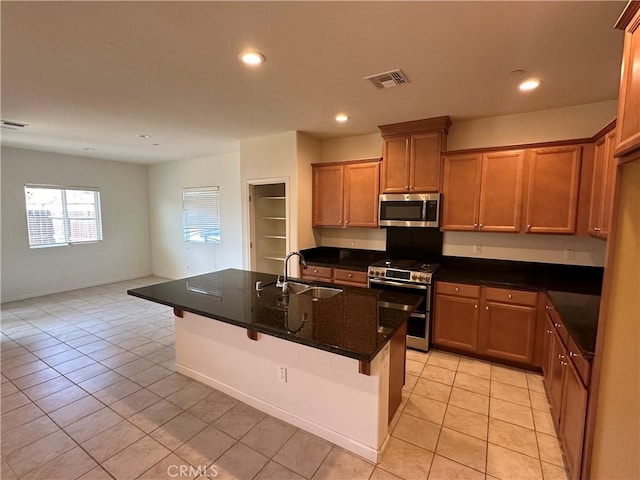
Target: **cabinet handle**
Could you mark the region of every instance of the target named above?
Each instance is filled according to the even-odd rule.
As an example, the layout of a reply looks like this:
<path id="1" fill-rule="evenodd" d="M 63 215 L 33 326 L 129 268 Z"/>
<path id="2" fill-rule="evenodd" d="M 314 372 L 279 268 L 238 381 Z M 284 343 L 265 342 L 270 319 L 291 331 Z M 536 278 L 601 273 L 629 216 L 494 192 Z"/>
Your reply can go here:
<path id="1" fill-rule="evenodd" d="M 558 323 L 554 322 L 554 324 L 553 324 L 555 328 L 559 328 L 560 325 Z"/>
<path id="2" fill-rule="evenodd" d="M 483 228 L 483 223 L 480 223 L 479 226 L 479 228 Z"/>
<path id="3" fill-rule="evenodd" d="M 567 365 L 567 362 L 563 361 L 560 362 L 560 363 L 563 367 Z"/>
<path id="4" fill-rule="evenodd" d="M 547 310 L 551 310 L 551 306 L 550 305 L 546 305 L 545 308 Z"/>
<path id="5" fill-rule="evenodd" d="M 548 334 L 552 334 L 553 333 L 552 330 L 547 329 L 546 332 Z"/>
<path id="6" fill-rule="evenodd" d="M 478 305 L 477 304 L 473 306 L 475 307 L 473 308 L 478 309 Z"/>
<path id="7" fill-rule="evenodd" d="M 526 226 L 526 230 L 529 231 L 530 231 L 531 227 L 531 224 L 529 224 Z"/>
<path id="8" fill-rule="evenodd" d="M 476 223 L 473 224 L 474 229 L 478 229 L 478 224 Z"/>
<path id="9" fill-rule="evenodd" d="M 485 308 L 486 311 L 489 311 L 489 307 L 487 305 Z"/>
<path id="10" fill-rule="evenodd" d="M 569 357 L 571 358 L 575 358 L 580 356 L 580 355 L 571 351 L 569 353 Z"/>
<path id="11" fill-rule="evenodd" d="M 558 354 L 558 359 L 562 360 L 566 357 L 564 355 L 560 354 Z"/>
<path id="12" fill-rule="evenodd" d="M 410 190 L 410 186 L 409 185 L 405 185 L 405 190 Z"/>
<path id="13" fill-rule="evenodd" d="M 512 296 L 512 294 L 508 294 L 508 298 L 510 299 L 514 298 Z"/>
<path id="14" fill-rule="evenodd" d="M 345 220 L 345 224 L 349 224 L 349 223 L 348 219 L 346 222 Z"/>
<path id="15" fill-rule="evenodd" d="M 593 227 L 593 230 L 597 232 L 601 231 L 601 228 L 595 227 Z"/>

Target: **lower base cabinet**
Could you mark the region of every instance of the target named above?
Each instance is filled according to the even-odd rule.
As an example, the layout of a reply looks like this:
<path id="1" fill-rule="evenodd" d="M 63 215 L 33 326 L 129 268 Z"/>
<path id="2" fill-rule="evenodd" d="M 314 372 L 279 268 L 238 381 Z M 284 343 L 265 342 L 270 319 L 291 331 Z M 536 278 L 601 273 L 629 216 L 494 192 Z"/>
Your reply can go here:
<path id="1" fill-rule="evenodd" d="M 560 333 L 567 331 L 551 305 L 547 301 L 543 370 L 549 401 L 552 408 L 552 416 L 563 445 L 571 480 L 577 480 L 581 478 L 581 472 L 587 405 L 589 392 L 585 382 L 586 378 L 581 376 L 574 362 L 574 352 L 567 348 Z"/>
<path id="2" fill-rule="evenodd" d="M 537 311 L 537 292 L 525 291 L 446 282 L 437 282 L 436 287 L 434 324 L 432 338 L 433 345 L 480 354 L 491 359 L 509 361 L 529 365 L 533 365 Z"/>

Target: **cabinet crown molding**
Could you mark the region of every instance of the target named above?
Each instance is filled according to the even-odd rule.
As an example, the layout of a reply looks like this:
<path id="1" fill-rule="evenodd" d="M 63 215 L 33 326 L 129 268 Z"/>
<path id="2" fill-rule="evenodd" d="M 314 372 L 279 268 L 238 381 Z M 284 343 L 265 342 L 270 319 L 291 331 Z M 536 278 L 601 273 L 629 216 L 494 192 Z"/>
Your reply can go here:
<path id="1" fill-rule="evenodd" d="M 449 116 L 442 116 L 431 118 L 384 125 L 378 127 L 381 131 L 381 135 L 384 137 L 403 134 L 422 133 L 430 131 L 434 131 L 443 130 L 446 134 L 451 124 L 451 120 Z"/>
<path id="2" fill-rule="evenodd" d="M 640 9 L 640 1 L 636 1 L 632 0 L 627 5 L 621 14 L 615 25 L 615 28 L 621 30 L 625 30 L 627 26 L 631 21 L 634 16 Z"/>

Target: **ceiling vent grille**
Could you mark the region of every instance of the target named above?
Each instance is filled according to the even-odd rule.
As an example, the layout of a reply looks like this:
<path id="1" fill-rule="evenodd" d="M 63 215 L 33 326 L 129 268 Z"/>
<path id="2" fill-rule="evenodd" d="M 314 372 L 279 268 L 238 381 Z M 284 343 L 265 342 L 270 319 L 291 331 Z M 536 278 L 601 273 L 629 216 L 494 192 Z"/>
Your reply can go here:
<path id="1" fill-rule="evenodd" d="M 389 71 L 378 74 L 365 77 L 364 76 L 364 80 L 368 80 L 378 89 L 385 89 L 403 85 L 409 82 L 408 78 L 405 75 L 400 69 Z"/>
<path id="2" fill-rule="evenodd" d="M 18 122 L 5 120 L 1 120 L 1 127 L 5 129 L 14 130 L 19 130 L 29 125 L 24 123 Z"/>

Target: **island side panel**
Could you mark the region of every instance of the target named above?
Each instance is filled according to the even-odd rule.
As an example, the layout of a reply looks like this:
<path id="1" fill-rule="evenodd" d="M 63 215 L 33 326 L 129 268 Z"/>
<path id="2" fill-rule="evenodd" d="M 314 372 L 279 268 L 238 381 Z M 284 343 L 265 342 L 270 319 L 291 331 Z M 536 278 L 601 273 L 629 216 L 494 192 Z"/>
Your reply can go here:
<path id="1" fill-rule="evenodd" d="M 371 361 L 371 372 L 369 376 L 358 373 L 357 360 L 259 333 L 256 342 L 247 338 L 246 329 L 187 312 L 184 317 L 175 319 L 176 371 L 203 382 L 269 414 L 302 428 L 374 462 L 378 460 L 388 433 L 389 399 L 389 344 Z M 279 379 L 280 366 L 287 368 L 287 383 Z"/>

